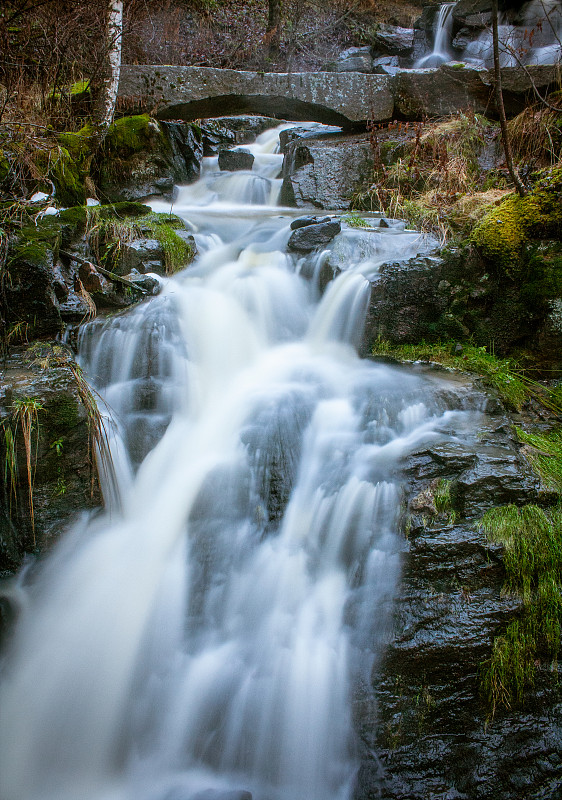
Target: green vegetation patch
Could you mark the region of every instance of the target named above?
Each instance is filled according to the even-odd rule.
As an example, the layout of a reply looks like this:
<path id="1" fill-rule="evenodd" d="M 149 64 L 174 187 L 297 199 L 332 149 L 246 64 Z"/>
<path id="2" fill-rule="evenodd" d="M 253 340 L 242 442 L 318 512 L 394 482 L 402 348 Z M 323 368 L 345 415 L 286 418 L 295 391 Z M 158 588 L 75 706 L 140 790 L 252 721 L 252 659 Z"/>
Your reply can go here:
<path id="1" fill-rule="evenodd" d="M 509 708 L 523 700 L 524 689 L 533 685 L 535 676 L 535 663 L 540 655 L 554 661 L 559 651 L 562 620 L 562 506 L 546 511 L 534 505 L 528 505 L 521 508 L 510 505 L 493 509 L 485 514 L 480 523 L 489 540 L 502 543 L 505 548 L 504 560 L 506 573 L 505 590 L 522 597 L 523 607 L 520 617 L 510 623 L 505 633 L 494 640 L 491 657 L 482 665 L 481 688 L 493 715 L 498 706 Z"/>
<path id="2" fill-rule="evenodd" d="M 517 434 L 520 440 L 526 445 L 525 454 L 527 458 L 547 489 L 562 494 L 562 429 L 557 428 L 548 433 L 528 433 L 517 427 Z"/>
<path id="3" fill-rule="evenodd" d="M 109 129 L 104 144 L 105 152 L 116 154 L 123 158 L 127 158 L 134 153 L 147 149 L 152 149 L 151 142 L 155 134 L 161 135 L 158 125 L 148 114 L 120 118 L 114 122 Z"/>
<path id="4" fill-rule="evenodd" d="M 139 215 L 136 208 L 142 204 L 130 203 L 120 203 L 113 206 L 99 206 L 88 209 L 88 237 L 93 250 L 108 269 L 115 270 L 120 263 L 123 245 L 140 238 L 152 238 L 158 241 L 163 250 L 165 270 L 167 274 L 173 274 L 191 262 L 195 255 L 194 247 L 177 234 L 176 230 L 185 230 L 185 225 L 180 218 L 170 214 L 152 212 L 145 206 L 147 213 Z M 134 215 L 122 216 L 115 216 L 118 208 L 122 211 L 132 211 Z"/>
<path id="5" fill-rule="evenodd" d="M 486 260 L 500 269 L 511 278 L 518 277 L 524 246 L 530 240 L 544 238 L 559 238 L 562 234 L 562 168 L 557 168 L 547 173 L 536 185 L 533 191 L 526 196 L 511 195 L 505 198 L 501 204 L 490 211 L 472 232 L 471 239 Z"/>
<path id="6" fill-rule="evenodd" d="M 83 204 L 86 198 L 84 182 L 86 176 L 80 162 L 71 154 L 67 148 L 61 145 L 57 145 L 48 151 L 40 151 L 38 158 L 38 168 L 45 173 L 54 186 L 57 199 L 63 206 L 71 206 Z"/>
<path id="7" fill-rule="evenodd" d="M 485 384 L 495 389 L 507 406 L 513 409 L 520 410 L 527 399 L 537 395 L 548 401 L 548 393 L 541 385 L 525 377 L 519 370 L 515 362 L 510 359 L 500 359 L 487 351 L 486 347 L 463 346 L 461 351 L 457 352 L 455 342 L 422 343 L 414 345 L 394 345 L 380 338 L 373 345 L 372 352 L 374 356 L 388 356 L 401 361 L 419 361 L 433 363 L 479 375 Z"/>

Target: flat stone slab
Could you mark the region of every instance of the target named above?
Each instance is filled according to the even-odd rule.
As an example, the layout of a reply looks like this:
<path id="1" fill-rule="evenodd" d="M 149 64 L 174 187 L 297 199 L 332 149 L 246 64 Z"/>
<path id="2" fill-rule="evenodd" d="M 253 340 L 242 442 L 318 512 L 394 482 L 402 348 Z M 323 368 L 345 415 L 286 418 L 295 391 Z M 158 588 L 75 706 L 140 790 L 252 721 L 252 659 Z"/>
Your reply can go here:
<path id="1" fill-rule="evenodd" d="M 347 127 L 355 123 L 364 123 L 367 119 L 384 120 L 393 118 L 394 101 L 388 76 L 359 73 L 264 73 L 199 67 L 123 65 L 121 69 L 119 91 L 120 109 L 129 113 L 149 112 L 160 119 L 181 119 L 186 120 L 232 114 L 259 113 L 299 121 L 315 121 Z"/>
<path id="2" fill-rule="evenodd" d="M 364 126 L 367 121 L 380 122 L 395 118 L 410 119 L 445 115 L 467 109 L 495 117 L 492 73 L 452 62 L 435 69 L 397 70 L 392 76 L 351 72 L 268 73 L 185 66 L 125 65 L 121 67 L 118 102 L 119 111 L 126 113 L 148 113 L 162 120 L 188 120 L 238 114 L 257 114 L 297 121 L 314 121 L 347 128 Z M 535 65 L 523 69 L 512 67 L 501 69 L 506 107 L 509 114 L 519 113 L 531 95 L 533 82 L 539 88 L 555 86 L 558 68 L 554 65 Z"/>

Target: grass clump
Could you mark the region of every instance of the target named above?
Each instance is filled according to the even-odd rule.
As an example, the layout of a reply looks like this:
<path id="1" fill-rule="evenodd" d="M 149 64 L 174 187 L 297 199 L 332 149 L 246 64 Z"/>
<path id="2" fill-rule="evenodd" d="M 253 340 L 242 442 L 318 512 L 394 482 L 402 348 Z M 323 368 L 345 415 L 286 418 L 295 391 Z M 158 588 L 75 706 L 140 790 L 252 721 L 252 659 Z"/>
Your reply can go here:
<path id="1" fill-rule="evenodd" d="M 359 228 L 367 228 L 371 227 L 368 221 L 357 212 L 351 212 L 346 214 L 341 217 L 341 221 L 347 223 L 350 227 Z"/>
<path id="2" fill-rule="evenodd" d="M 437 512 L 440 513 L 446 512 L 452 510 L 452 481 L 443 479 L 440 479 L 437 483 L 434 490 L 434 502 Z"/>
<path id="3" fill-rule="evenodd" d="M 463 346 L 457 353 L 457 346 L 455 342 L 422 343 L 413 345 L 394 345 L 379 338 L 372 347 L 372 354 L 389 356 L 401 361 L 417 361 L 438 363 L 444 366 L 476 374 L 482 377 L 485 384 L 495 389 L 507 406 L 520 411 L 525 401 L 535 392 L 540 395 L 544 390 L 541 385 L 525 377 L 511 359 L 500 359 L 487 351 L 486 347 Z"/>
<path id="4" fill-rule="evenodd" d="M 554 661 L 559 653 L 562 621 L 562 506 L 546 511 L 534 505 L 528 505 L 521 508 L 511 505 L 493 509 L 485 514 L 479 524 L 491 541 L 503 543 L 505 550 L 504 560 L 506 573 L 505 591 L 522 597 L 523 607 L 520 617 L 510 623 L 505 633 L 494 640 L 491 657 L 482 665 L 481 687 L 493 715 L 499 706 L 509 708 L 522 701 L 524 690 L 533 685 L 535 676 L 535 663 L 541 654 Z"/>
<path id="5" fill-rule="evenodd" d="M 418 123 L 412 127 L 393 122 L 385 129 L 374 130 L 370 136 L 374 159 L 374 179 L 370 187 L 353 198 L 354 208 L 380 211 L 387 215 L 404 219 L 422 232 L 436 234 L 443 243 L 459 232 L 465 232 L 472 220 L 457 203 L 483 189 L 484 197 L 479 205 L 487 205 L 497 199 L 486 196 L 491 187 L 483 188 L 484 174 L 477 158 L 493 132 L 492 124 L 479 115 L 461 113 L 446 119 L 430 123 Z"/>
<path id="6" fill-rule="evenodd" d="M 45 410 L 38 398 L 26 397 L 14 399 L 9 417 L 2 422 L 4 445 L 4 479 L 9 488 L 10 506 L 13 498 L 17 500 L 17 483 L 18 479 L 17 450 L 18 431 L 21 432 L 25 456 L 27 488 L 30 521 L 34 547 L 36 546 L 33 490 L 37 452 L 39 444 L 39 412 Z"/>
<path id="7" fill-rule="evenodd" d="M 548 433 L 528 433 L 517 427 L 517 434 L 520 440 L 526 445 L 525 454 L 527 458 L 547 489 L 562 495 L 562 431 L 559 427 Z"/>
<path id="8" fill-rule="evenodd" d="M 109 270 L 119 272 L 123 246 L 139 238 L 151 238 L 158 241 L 163 251 L 165 272 L 170 275 L 178 271 L 192 261 L 195 254 L 195 248 L 177 233 L 177 230 L 186 230 L 182 219 L 170 214 L 152 212 L 145 206 L 146 214 L 139 215 L 136 203 L 124 203 L 113 206 L 95 206 L 88 209 L 87 235 L 91 247 L 100 262 Z M 123 216 L 119 216 L 119 211 L 125 212 Z"/>

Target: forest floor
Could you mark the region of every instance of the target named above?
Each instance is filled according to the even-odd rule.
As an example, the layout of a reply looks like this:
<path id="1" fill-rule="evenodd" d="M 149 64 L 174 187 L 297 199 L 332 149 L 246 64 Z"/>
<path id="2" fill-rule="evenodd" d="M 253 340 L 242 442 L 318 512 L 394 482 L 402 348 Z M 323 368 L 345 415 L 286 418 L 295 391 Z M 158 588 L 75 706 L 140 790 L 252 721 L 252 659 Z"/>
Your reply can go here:
<path id="1" fill-rule="evenodd" d="M 350 3 L 343 0 L 289 0 L 282 5 L 281 46 L 277 57 L 269 55 L 265 33 L 267 21 L 267 3 L 259 0 L 205 0 L 187 5 L 178 0 L 165 3 L 147 2 L 142 10 L 127 20 L 124 38 L 124 62 L 131 63 L 181 64 L 239 69 L 266 69 L 270 71 L 312 71 L 321 69 L 347 47 L 369 45 L 375 27 L 380 23 L 410 28 L 422 12 L 422 2 L 409 0 L 360 0 Z"/>

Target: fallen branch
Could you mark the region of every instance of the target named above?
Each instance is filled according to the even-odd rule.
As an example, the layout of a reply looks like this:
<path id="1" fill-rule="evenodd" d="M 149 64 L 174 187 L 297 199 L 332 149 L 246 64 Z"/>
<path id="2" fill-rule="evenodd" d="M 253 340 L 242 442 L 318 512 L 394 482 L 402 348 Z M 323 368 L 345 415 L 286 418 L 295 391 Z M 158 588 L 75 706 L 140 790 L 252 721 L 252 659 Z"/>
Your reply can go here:
<path id="1" fill-rule="evenodd" d="M 106 269 L 93 263 L 95 269 L 103 276 L 114 282 L 120 283 L 128 287 L 140 292 L 145 295 L 150 294 L 147 290 L 137 284 Z M 92 264 L 91 262 L 81 257 L 64 250 L 59 250 L 59 253 L 66 256 L 72 260 L 78 263 L 86 265 Z"/>

